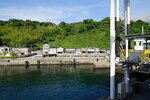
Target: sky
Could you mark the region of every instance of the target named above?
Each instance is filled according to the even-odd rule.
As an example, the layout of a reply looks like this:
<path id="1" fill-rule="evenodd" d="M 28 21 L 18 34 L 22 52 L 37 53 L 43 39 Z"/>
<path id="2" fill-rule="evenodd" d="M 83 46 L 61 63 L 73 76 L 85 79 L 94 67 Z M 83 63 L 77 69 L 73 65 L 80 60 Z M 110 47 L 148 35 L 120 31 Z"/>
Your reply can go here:
<path id="1" fill-rule="evenodd" d="M 64 21 L 68 23 L 75 22 L 83 21 L 85 19 L 92 19 L 98 21 L 99 21 L 106 17 L 109 17 L 109 9 L 110 9 L 109 5 L 110 0 L 0 0 L 0 20 L 18 19 L 22 19 L 24 20 L 28 19 L 36 21 L 44 22 L 48 22 L 59 23 L 62 21 Z M 131 0 L 131 18 L 132 20 L 136 20 L 141 19 L 145 21 L 149 21 L 150 23 L 150 0 Z M 124 16 L 123 11 L 123 1 L 125 0 L 120 0 L 120 11 L 121 15 L 119 16 L 123 17 Z"/>

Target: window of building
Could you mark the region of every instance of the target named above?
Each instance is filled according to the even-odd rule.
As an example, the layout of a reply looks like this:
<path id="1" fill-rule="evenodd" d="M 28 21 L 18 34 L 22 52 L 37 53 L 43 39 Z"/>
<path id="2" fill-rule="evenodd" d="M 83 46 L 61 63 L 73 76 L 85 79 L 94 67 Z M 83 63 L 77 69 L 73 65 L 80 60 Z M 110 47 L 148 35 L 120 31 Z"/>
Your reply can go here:
<path id="1" fill-rule="evenodd" d="M 140 40 L 139 43 L 140 46 L 142 44 Z"/>
<path id="2" fill-rule="evenodd" d="M 136 42 L 134 42 L 134 45 L 136 45 Z"/>

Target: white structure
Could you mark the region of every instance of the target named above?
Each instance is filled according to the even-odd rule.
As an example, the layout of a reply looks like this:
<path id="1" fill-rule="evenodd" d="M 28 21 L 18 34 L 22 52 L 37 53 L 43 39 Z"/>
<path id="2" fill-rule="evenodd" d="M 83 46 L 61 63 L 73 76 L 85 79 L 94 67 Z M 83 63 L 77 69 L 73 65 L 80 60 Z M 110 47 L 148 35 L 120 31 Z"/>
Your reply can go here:
<path id="1" fill-rule="evenodd" d="M 44 44 L 43 47 L 43 51 L 49 51 L 50 47 L 48 44 Z"/>
<path id="2" fill-rule="evenodd" d="M 57 54 L 57 49 L 55 48 L 50 48 L 49 51 L 49 55 L 52 56 L 56 56 Z"/>
<path id="3" fill-rule="evenodd" d="M 12 48 L 12 52 L 13 50 L 16 54 L 21 55 L 29 55 L 31 52 L 32 51 L 28 48 Z"/>
<path id="4" fill-rule="evenodd" d="M 55 49 L 57 48 L 50 48 L 50 45 L 46 44 L 45 45 L 44 43 L 42 52 L 43 56 L 56 56 L 57 54 L 57 49 L 58 51 L 59 53 L 63 53 L 63 48 L 59 47 L 61 48 Z"/>
<path id="5" fill-rule="evenodd" d="M 78 54 L 82 53 L 81 48 L 76 48 L 76 54 Z"/>
<path id="6" fill-rule="evenodd" d="M 11 50 L 12 52 L 12 48 L 4 46 L 3 46 L 1 47 L 0 48 L 0 55 L 5 56 L 12 56 L 8 53 L 10 53 Z M 6 52 L 6 55 L 1 54 L 4 52 Z"/>
<path id="7" fill-rule="evenodd" d="M 135 38 L 134 41 L 135 43 L 134 50 L 142 50 L 140 51 L 144 50 L 145 50 L 146 45 L 145 47 L 146 42 L 144 38 Z M 148 39 L 147 44 L 150 44 L 150 40 L 149 41 Z M 149 45 L 148 46 L 149 48 Z"/>
<path id="8" fill-rule="evenodd" d="M 9 47 L 3 46 L 1 47 L 0 48 L 0 53 L 4 52 L 8 52 L 7 53 L 11 51 L 12 49 Z"/>
<path id="9" fill-rule="evenodd" d="M 76 53 L 76 49 L 74 48 L 66 48 L 65 51 L 65 53 Z"/>
<path id="10" fill-rule="evenodd" d="M 110 99 L 115 99 L 115 61 L 116 63 L 115 58 L 116 55 L 115 52 L 116 39 L 115 36 L 116 36 L 115 29 L 115 1 L 116 1 L 117 10 L 116 14 L 117 12 L 117 21 L 119 21 L 119 0 L 114 0 L 110 0 Z M 126 37 L 129 33 L 130 35 L 130 0 L 124 0 L 124 34 Z M 126 93 L 127 95 L 130 91 L 129 90 L 129 78 L 128 65 L 125 65 L 124 68 L 124 80 L 126 88 L 125 91 L 126 89 Z M 125 39 L 126 55 L 126 59 L 128 62 L 128 51 L 129 41 L 127 37 Z"/>
<path id="11" fill-rule="evenodd" d="M 115 0 L 110 0 L 110 99 L 115 99 Z"/>
<path id="12" fill-rule="evenodd" d="M 100 49 L 99 48 L 95 48 L 95 53 L 100 53 Z"/>
<path id="13" fill-rule="evenodd" d="M 81 48 L 81 52 L 83 53 L 87 53 L 87 48 Z"/>
<path id="14" fill-rule="evenodd" d="M 58 48 L 57 49 L 57 53 L 64 53 L 64 48 L 60 47 Z"/>
<path id="15" fill-rule="evenodd" d="M 87 52 L 90 53 L 95 53 L 95 48 L 87 48 Z"/>
<path id="16" fill-rule="evenodd" d="M 42 52 L 44 56 L 48 56 L 49 54 L 50 46 L 48 44 L 44 44 L 43 47 L 43 48 Z"/>

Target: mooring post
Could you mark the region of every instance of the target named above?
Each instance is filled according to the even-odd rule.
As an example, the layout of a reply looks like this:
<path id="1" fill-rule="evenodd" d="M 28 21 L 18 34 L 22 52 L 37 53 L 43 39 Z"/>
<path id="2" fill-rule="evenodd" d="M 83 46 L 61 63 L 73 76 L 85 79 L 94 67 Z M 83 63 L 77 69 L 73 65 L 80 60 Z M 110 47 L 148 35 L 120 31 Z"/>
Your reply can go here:
<path id="1" fill-rule="evenodd" d="M 25 61 L 25 67 L 28 68 L 29 66 L 29 61 Z"/>
<path id="2" fill-rule="evenodd" d="M 37 65 L 40 65 L 40 60 L 37 60 Z"/>
<path id="3" fill-rule="evenodd" d="M 73 64 L 76 65 L 76 59 L 73 59 Z"/>
<path id="4" fill-rule="evenodd" d="M 114 0 L 110 0 L 110 55 L 111 53 L 110 58 L 110 99 L 115 99 L 115 40 L 116 42 L 115 37 L 115 6 L 114 8 L 115 4 Z"/>
<path id="5" fill-rule="evenodd" d="M 60 65 L 62 65 L 62 60 L 60 60 Z"/>
<path id="6" fill-rule="evenodd" d="M 37 67 L 40 68 L 40 60 L 37 60 Z"/>

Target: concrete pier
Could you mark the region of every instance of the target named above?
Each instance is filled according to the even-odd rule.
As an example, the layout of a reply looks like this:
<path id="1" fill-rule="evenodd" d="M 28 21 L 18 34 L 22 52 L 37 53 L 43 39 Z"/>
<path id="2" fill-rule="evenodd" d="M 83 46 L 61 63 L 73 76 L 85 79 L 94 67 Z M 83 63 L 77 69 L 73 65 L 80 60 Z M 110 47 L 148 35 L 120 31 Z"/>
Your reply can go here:
<path id="1" fill-rule="evenodd" d="M 67 65 L 71 64 L 73 65 L 82 64 L 91 64 L 95 65 L 95 68 L 109 68 L 109 64 L 110 65 L 108 60 L 102 57 L 96 57 L 98 58 L 92 57 L 94 58 L 88 57 L 75 57 L 77 58 L 73 57 L 50 57 L 48 58 L 21 58 L 13 59 L 9 59 L 9 63 L 8 61 L 3 61 L 1 58 L 0 62 L 0 66 L 24 66 L 26 61 L 30 62 L 29 63 L 29 65 L 52 65 L 56 64 L 57 66 L 57 64 L 64 65 L 69 64 Z"/>

